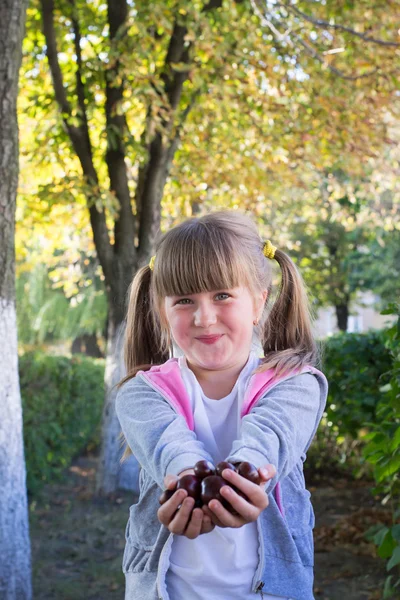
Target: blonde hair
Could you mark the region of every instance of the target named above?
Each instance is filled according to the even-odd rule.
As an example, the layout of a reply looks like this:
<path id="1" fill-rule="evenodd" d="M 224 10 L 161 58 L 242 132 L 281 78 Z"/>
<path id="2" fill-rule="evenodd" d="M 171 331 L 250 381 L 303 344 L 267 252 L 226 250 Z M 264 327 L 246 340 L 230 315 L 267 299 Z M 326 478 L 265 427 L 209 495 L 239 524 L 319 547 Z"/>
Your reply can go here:
<path id="1" fill-rule="evenodd" d="M 166 296 L 192 294 L 246 285 L 253 294 L 268 289 L 268 297 L 258 328 L 258 332 L 265 357 L 259 370 L 274 368 L 279 373 L 300 369 L 307 364 L 312 366 L 317 360 L 317 348 L 312 332 L 309 304 L 303 281 L 295 265 L 286 253 L 277 249 L 274 257 L 281 269 L 281 285 L 272 308 L 268 311 L 272 279 L 271 261 L 263 255 L 263 242 L 253 221 L 246 215 L 233 211 L 223 211 L 187 220 L 163 235 L 156 247 L 156 258 L 153 271 L 147 266 L 140 269 L 134 278 L 130 288 L 124 349 L 127 375 L 124 381 L 134 376 L 139 369 L 148 369 L 151 365 L 164 363 L 172 354 L 172 343 L 164 313 L 163 304 Z"/>

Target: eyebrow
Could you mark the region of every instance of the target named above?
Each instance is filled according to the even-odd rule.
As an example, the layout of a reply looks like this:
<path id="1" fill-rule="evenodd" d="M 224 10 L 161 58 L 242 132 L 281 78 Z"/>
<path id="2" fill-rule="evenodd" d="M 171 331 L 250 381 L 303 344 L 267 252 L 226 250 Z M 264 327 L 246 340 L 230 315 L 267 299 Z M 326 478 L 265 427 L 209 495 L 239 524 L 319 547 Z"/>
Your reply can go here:
<path id="1" fill-rule="evenodd" d="M 206 291 L 202 292 L 192 292 L 181 294 L 175 294 L 167 296 L 165 297 L 176 298 L 180 298 L 199 295 L 199 294 L 206 293 L 214 294 L 226 292 L 231 292 L 238 289 L 241 286 L 237 286 L 233 287 L 224 287 L 213 290 Z"/>

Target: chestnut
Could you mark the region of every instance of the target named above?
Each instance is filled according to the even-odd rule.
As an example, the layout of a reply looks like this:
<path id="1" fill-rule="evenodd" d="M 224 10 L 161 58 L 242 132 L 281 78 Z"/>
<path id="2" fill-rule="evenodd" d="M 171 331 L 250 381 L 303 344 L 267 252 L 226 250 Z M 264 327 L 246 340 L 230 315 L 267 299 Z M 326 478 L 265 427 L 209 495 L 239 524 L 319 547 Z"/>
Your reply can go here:
<path id="1" fill-rule="evenodd" d="M 224 497 L 220 494 L 220 490 L 224 485 L 228 485 L 226 481 L 221 477 L 217 475 L 209 476 L 202 480 L 201 485 L 201 499 L 204 505 L 208 505 L 211 500 L 215 499 L 219 501 L 225 508 L 229 509 L 230 505 Z"/>
<path id="2" fill-rule="evenodd" d="M 176 488 L 177 490 L 182 489 L 186 490 L 188 494 L 188 497 L 192 497 L 195 501 L 200 499 L 201 491 L 201 479 L 195 475 L 189 474 L 185 475 L 179 479 Z"/>
<path id="3" fill-rule="evenodd" d="M 221 476 L 222 476 L 222 471 L 225 469 L 236 471 L 236 470 L 235 466 L 231 463 L 227 461 L 220 461 L 216 466 L 215 471 L 216 475 Z"/>
<path id="4" fill-rule="evenodd" d="M 260 479 L 257 468 L 255 466 L 248 462 L 241 462 L 238 468 L 238 474 L 240 475 L 246 479 L 256 484 L 260 484 Z"/>
<path id="5" fill-rule="evenodd" d="M 194 467 L 194 473 L 198 478 L 203 479 L 208 476 L 215 475 L 215 469 L 213 464 L 209 461 L 205 460 L 201 460 L 196 463 Z"/>

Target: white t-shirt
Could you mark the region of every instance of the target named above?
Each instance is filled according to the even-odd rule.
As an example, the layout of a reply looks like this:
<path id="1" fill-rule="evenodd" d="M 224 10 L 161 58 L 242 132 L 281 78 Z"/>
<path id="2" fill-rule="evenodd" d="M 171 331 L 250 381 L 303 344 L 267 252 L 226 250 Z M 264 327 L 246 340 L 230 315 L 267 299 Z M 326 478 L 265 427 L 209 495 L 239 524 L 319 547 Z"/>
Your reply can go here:
<path id="1" fill-rule="evenodd" d="M 237 529 L 216 527 L 213 531 L 191 540 L 183 536 L 174 536 L 170 558 L 170 565 L 166 577 L 167 590 L 171 600 L 229 600 L 233 599 L 254 600 L 256 595 L 252 590 L 252 583 L 259 560 L 259 545 L 256 521 Z M 240 414 L 246 386 L 251 375 L 260 363 L 256 354 L 251 353 L 248 361 L 239 376 L 234 387 L 228 396 L 218 400 L 214 400 L 206 397 L 194 374 L 188 367 L 184 357 L 178 358 L 184 383 L 190 397 L 194 419 L 194 432 L 217 464 L 229 455 L 233 441 L 237 439 L 240 427 Z M 264 595 L 264 598 L 273 599 L 278 597 Z"/>

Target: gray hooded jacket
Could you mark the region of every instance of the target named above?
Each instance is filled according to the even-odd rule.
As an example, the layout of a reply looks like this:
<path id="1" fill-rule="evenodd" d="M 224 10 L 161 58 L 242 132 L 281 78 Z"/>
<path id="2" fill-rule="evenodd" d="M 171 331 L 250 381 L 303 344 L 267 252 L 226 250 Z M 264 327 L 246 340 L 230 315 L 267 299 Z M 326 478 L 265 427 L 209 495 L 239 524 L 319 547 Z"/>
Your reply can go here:
<path id="1" fill-rule="evenodd" d="M 258 468 L 268 463 L 275 464 L 278 473 L 264 488 L 269 497 L 269 505 L 262 513 L 257 522 L 259 538 L 259 564 L 254 577 L 252 588 L 255 593 L 283 596 L 299 600 L 313 600 L 313 571 L 314 557 L 313 538 L 314 516 L 309 493 L 304 486 L 303 463 L 325 408 L 327 393 L 327 382 L 323 374 L 310 366 L 280 378 L 271 370 L 253 375 L 249 382 L 243 403 L 241 432 L 226 460 L 233 462 L 249 461 Z M 166 474 L 178 474 L 203 459 L 212 460 L 201 442 L 196 438 L 189 400 L 176 359 L 171 359 L 163 365 L 154 367 L 149 371 L 139 373 L 120 388 L 116 402 L 116 411 L 126 440 L 140 464 L 140 495 L 137 503 L 131 506 L 126 532 L 126 545 L 123 560 L 123 569 L 126 579 L 125 600 L 170 600 L 165 583 L 173 536 L 158 520 L 159 496 L 164 488 L 163 481 Z"/>

